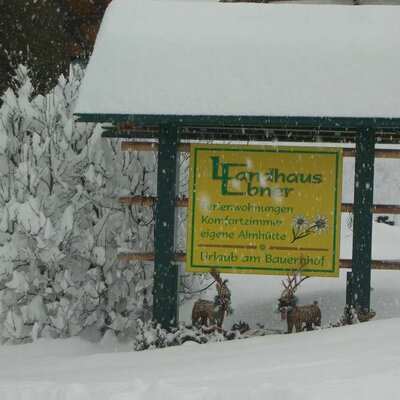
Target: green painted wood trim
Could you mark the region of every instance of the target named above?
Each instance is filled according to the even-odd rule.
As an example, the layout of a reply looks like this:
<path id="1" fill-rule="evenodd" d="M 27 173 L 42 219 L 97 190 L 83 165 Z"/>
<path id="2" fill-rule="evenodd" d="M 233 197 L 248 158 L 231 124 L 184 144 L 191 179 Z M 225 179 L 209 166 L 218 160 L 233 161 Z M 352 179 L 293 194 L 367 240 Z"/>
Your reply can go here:
<path id="1" fill-rule="evenodd" d="M 375 139 L 375 135 L 372 130 L 364 129 L 360 129 L 357 133 L 356 148 L 355 171 L 354 203 L 353 236 L 353 248 L 352 252 L 353 256 L 352 278 L 350 284 L 351 292 L 349 296 L 351 300 L 350 305 L 354 306 L 357 304 L 366 309 L 370 308 L 371 267 L 372 239 L 373 203 L 374 167 Z"/>
<path id="2" fill-rule="evenodd" d="M 172 327 L 177 325 L 178 319 L 178 295 L 177 291 L 178 275 L 178 266 L 173 261 L 175 242 L 174 234 L 175 230 L 175 212 L 176 191 L 178 167 L 177 150 L 177 145 L 179 141 L 178 134 L 176 126 L 171 125 L 167 125 L 160 128 L 161 133 L 159 142 L 158 159 L 157 192 L 155 220 L 154 247 L 155 245 L 154 276 L 153 305 L 153 318 L 163 328 L 168 330 Z"/>
<path id="3" fill-rule="evenodd" d="M 172 124 L 178 126 L 187 125 L 220 126 L 239 126 L 237 127 L 246 126 L 295 129 L 305 128 L 308 129 L 331 130 L 348 130 L 362 128 L 372 128 L 375 130 L 394 131 L 400 129 L 400 118 L 363 118 L 341 117 L 313 117 L 291 116 L 229 116 L 207 115 L 159 115 L 111 114 L 90 114 L 76 113 L 77 122 L 118 123 L 124 122 L 139 125 L 164 125 Z"/>

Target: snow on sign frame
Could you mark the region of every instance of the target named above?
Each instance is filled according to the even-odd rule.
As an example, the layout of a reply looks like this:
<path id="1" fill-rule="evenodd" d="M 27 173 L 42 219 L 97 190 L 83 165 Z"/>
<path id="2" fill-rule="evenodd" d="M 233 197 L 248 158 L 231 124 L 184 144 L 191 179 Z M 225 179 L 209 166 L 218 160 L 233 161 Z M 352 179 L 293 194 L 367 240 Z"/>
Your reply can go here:
<path id="1" fill-rule="evenodd" d="M 314 276 L 337 277 L 339 273 L 342 170 L 342 149 L 336 148 L 216 145 L 191 144 L 187 255 L 187 272 L 207 272 L 214 267 L 229 273 L 267 274 L 279 275 L 290 273 L 303 265 L 305 274 Z"/>

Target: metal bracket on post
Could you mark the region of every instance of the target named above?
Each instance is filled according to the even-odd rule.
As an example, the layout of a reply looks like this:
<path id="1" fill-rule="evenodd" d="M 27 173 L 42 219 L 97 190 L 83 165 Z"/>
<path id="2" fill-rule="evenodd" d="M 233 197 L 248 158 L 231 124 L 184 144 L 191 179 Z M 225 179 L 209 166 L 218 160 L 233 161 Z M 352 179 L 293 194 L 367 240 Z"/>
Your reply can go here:
<path id="1" fill-rule="evenodd" d="M 354 202 L 353 237 L 353 256 L 352 271 L 347 289 L 346 301 L 349 301 L 348 306 L 354 306 L 357 304 L 362 308 L 366 310 L 370 309 L 371 266 L 372 239 L 373 201 L 374 169 L 375 133 L 372 129 L 365 128 L 357 131 L 356 135 L 356 150 L 355 171 Z"/>
<path id="2" fill-rule="evenodd" d="M 177 147 L 179 140 L 177 127 L 172 125 L 164 125 L 160 127 L 159 138 L 157 189 L 154 242 L 155 249 L 154 258 L 153 319 L 163 328 L 168 330 L 172 327 L 177 325 L 178 317 L 177 285 L 178 283 L 178 266 L 173 263 L 173 259 L 175 242 L 175 209 L 178 165 L 177 152 Z"/>

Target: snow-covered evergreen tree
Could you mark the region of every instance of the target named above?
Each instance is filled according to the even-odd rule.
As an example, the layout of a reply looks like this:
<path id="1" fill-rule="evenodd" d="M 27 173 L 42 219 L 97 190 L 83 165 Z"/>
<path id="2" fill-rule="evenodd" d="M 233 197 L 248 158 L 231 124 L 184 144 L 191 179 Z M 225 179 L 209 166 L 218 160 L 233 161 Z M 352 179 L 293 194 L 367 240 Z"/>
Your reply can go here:
<path id="1" fill-rule="evenodd" d="M 125 208 L 117 205 L 117 197 L 138 194 L 154 195 L 155 162 L 153 153 L 130 153 L 121 151 L 119 140 L 102 140 L 100 126 L 75 123 L 72 114 L 79 87 L 82 72 L 77 68 L 72 69 L 68 80 L 61 77 L 57 86 L 47 96 L 32 96 L 33 90 L 27 69 L 21 66 L 16 73 L 16 93 L 9 89 L 3 96 L 3 103 L 0 112 L 0 341 L 22 341 L 44 336 L 76 335 L 83 330 L 100 333 L 108 328 L 120 333 L 129 331 L 138 317 L 142 318 L 147 304 L 151 304 L 152 266 L 148 264 L 117 261 L 117 251 L 120 247 L 144 251 L 152 251 L 152 209 L 139 207 Z"/>

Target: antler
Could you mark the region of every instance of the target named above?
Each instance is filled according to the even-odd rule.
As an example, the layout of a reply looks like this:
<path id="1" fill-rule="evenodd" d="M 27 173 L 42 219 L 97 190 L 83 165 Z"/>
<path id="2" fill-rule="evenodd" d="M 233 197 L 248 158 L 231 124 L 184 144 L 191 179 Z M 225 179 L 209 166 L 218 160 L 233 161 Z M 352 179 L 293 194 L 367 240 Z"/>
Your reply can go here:
<path id="1" fill-rule="evenodd" d="M 284 292 L 287 291 L 294 293 L 302 282 L 310 276 L 306 276 L 302 277 L 301 274 L 303 270 L 304 264 L 304 260 L 303 255 L 301 255 L 300 264 L 300 266 L 298 270 L 294 273 L 293 278 L 288 275 L 288 279 L 287 284 L 283 281 L 282 280 L 283 285 L 285 288 Z M 293 285 L 294 282 L 294 287 Z"/>
<path id="2" fill-rule="evenodd" d="M 295 276 L 291 277 L 290 276 L 288 273 L 287 278 L 288 281 L 287 284 L 282 279 L 282 283 L 286 290 L 287 289 L 292 289 L 292 284 L 295 279 Z"/>
<path id="3" fill-rule="evenodd" d="M 295 284 L 293 288 L 292 289 L 294 293 L 296 290 L 299 286 L 305 279 L 309 278 L 309 276 L 307 276 L 301 277 L 302 267 L 297 271 L 296 272 L 294 276 L 294 282 Z M 297 278 L 298 276 L 300 280 L 298 281 L 297 282 Z"/>

